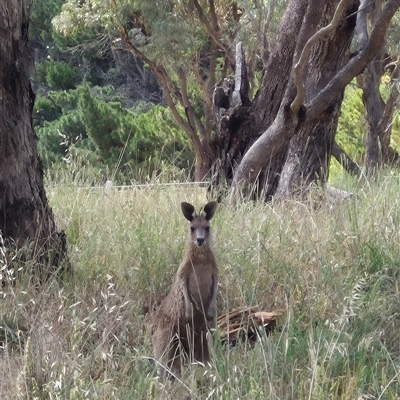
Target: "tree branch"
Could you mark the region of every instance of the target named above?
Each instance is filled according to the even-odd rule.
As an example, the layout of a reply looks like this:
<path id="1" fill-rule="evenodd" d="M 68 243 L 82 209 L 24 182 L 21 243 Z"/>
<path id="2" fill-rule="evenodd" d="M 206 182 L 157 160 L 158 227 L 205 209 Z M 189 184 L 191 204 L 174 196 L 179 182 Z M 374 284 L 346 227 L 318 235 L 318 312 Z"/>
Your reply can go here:
<path id="1" fill-rule="evenodd" d="M 339 162 L 346 172 L 357 177 L 359 177 L 363 174 L 360 168 L 345 152 L 335 141 L 332 148 L 332 156 Z"/>
<path id="2" fill-rule="evenodd" d="M 302 51 L 299 60 L 294 67 L 293 74 L 294 82 L 297 90 L 297 94 L 290 107 L 293 114 L 297 115 L 298 111 L 305 101 L 305 90 L 303 77 L 303 73 L 305 65 L 308 60 L 312 47 L 320 40 L 335 29 L 340 23 L 343 13 L 351 0 L 341 0 L 337 7 L 331 22 L 326 27 L 322 28 L 309 38 Z"/>
<path id="3" fill-rule="evenodd" d="M 234 68 L 235 62 L 234 56 L 232 51 L 229 46 L 222 42 L 219 38 L 218 30 L 213 29 L 204 12 L 201 6 L 197 0 L 193 0 L 194 5 L 198 13 L 200 21 L 203 23 L 209 36 L 216 44 L 220 49 L 224 51 L 232 67 Z M 214 15 L 212 15 L 212 19 L 216 20 L 215 9 L 213 5 L 213 1 L 211 1 L 210 8 L 211 12 L 214 12 Z"/>
<path id="4" fill-rule="evenodd" d="M 400 75 L 400 57 L 396 60 L 395 68 L 391 75 L 391 82 L 392 86 L 385 106 L 383 114 L 378 124 L 377 129 L 378 132 L 383 132 L 388 129 L 392 122 L 393 114 L 394 109 L 399 96 L 399 91 L 397 81 Z"/>
<path id="5" fill-rule="evenodd" d="M 372 0 L 362 0 L 357 15 L 356 31 L 360 47 L 360 49 L 363 49 L 367 46 L 368 42 L 368 34 L 367 21 L 368 9 L 370 6 L 372 2 Z"/>
<path id="6" fill-rule="evenodd" d="M 276 0 L 270 0 L 267 15 L 265 19 L 265 22 L 263 27 L 262 38 L 259 38 L 261 44 L 262 43 L 263 43 L 261 56 L 263 61 L 263 63 L 264 67 L 267 63 L 269 56 L 270 48 L 268 38 L 268 31 L 271 24 L 273 14 L 274 14 Z"/>
<path id="7" fill-rule="evenodd" d="M 201 75 L 198 67 L 198 63 L 193 63 L 192 70 L 202 91 L 205 109 L 204 127 L 203 136 L 208 143 L 211 138 L 211 133 L 213 125 L 213 118 L 208 116 L 213 116 L 213 108 L 212 97 L 213 89 L 215 86 L 215 79 L 216 57 L 216 53 L 214 50 L 211 57 L 210 66 L 209 77 L 207 85 L 205 83 Z"/>
<path id="8" fill-rule="evenodd" d="M 187 118 L 192 130 L 196 132 L 196 125 L 200 132 L 203 137 L 205 136 L 204 126 L 201 121 L 197 116 L 193 106 L 189 98 L 187 88 L 187 83 L 186 76 L 182 68 L 178 68 L 178 71 L 177 71 L 180 82 L 182 97 L 183 104 Z"/>
<path id="9" fill-rule="evenodd" d="M 231 106 L 236 107 L 241 105 L 248 100 L 248 96 L 249 86 L 247 77 L 246 70 L 245 58 L 243 49 L 242 42 L 238 42 L 236 46 L 235 65 L 235 83 L 234 90 L 232 96 L 232 102 Z"/>
<path id="10" fill-rule="evenodd" d="M 125 41 L 131 52 L 138 58 L 148 65 L 152 70 L 157 69 L 157 68 L 156 64 L 144 55 L 140 50 L 135 47 L 131 41 L 128 33 L 125 27 L 120 20 L 118 16 L 118 8 L 117 4 L 115 0 L 110 0 L 110 2 L 112 9 L 114 13 L 115 20 L 116 22 L 121 35 Z"/>
<path id="11" fill-rule="evenodd" d="M 388 0 L 385 7 L 380 14 L 372 30 L 368 43 L 365 48 L 352 58 L 331 80 L 326 87 L 317 94 L 311 101 L 307 107 L 307 117 L 311 119 L 316 117 L 327 109 L 340 92 L 341 93 L 354 77 L 360 74 L 374 58 L 384 42 L 385 37 L 389 24 L 395 13 L 400 6 L 400 0 Z"/>
<path id="12" fill-rule="evenodd" d="M 293 136 L 295 132 L 297 120 L 293 115 L 289 105 L 284 102 L 286 94 L 276 118 L 269 127 L 250 148 L 244 156 L 238 168 L 235 173 L 232 185 L 231 196 L 235 197 L 243 185 L 245 187 L 252 184 L 263 169 L 267 166 L 270 161 L 278 152 Z M 380 49 L 390 22 L 396 11 L 400 6 L 400 0 L 387 0 L 385 7 L 379 16 L 370 35 L 370 39 L 366 47 L 346 64 L 333 78 L 324 89 L 314 97 L 307 108 L 306 120 L 313 119 L 326 110 L 343 91 L 353 78 L 362 72 Z"/>
<path id="13" fill-rule="evenodd" d="M 215 8 L 215 4 L 214 0 L 209 0 L 210 17 L 211 17 L 212 28 L 213 32 L 219 32 L 219 27 L 218 20 Z"/>
<path id="14" fill-rule="evenodd" d="M 166 102 L 178 124 L 189 136 L 195 149 L 201 149 L 201 142 L 196 132 L 195 125 L 190 123 L 189 116 L 187 115 L 188 120 L 186 122 L 179 112 L 173 99 L 172 94 L 176 97 L 180 104 L 185 108 L 184 100 L 183 100 L 182 95 L 170 78 L 164 67 L 158 65 L 143 54 L 137 47 L 133 45 L 126 28 L 119 19 L 118 14 L 118 7 L 115 0 L 110 0 L 111 5 L 114 13 L 115 20 L 118 26 L 119 31 L 130 51 L 133 55 L 147 64 L 159 80 L 161 85 L 163 88 Z"/>

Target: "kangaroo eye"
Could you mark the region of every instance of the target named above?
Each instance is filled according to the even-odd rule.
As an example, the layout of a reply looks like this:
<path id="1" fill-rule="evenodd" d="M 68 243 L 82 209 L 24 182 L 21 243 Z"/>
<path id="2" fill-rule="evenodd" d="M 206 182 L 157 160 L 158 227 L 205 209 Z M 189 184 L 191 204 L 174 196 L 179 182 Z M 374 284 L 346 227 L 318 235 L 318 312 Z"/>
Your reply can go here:
<path id="1" fill-rule="evenodd" d="M 195 228 L 194 227 L 190 227 L 191 232 L 194 232 L 195 230 Z"/>
<path id="2" fill-rule="evenodd" d="M 208 225 L 205 229 L 208 233 L 210 229 L 210 228 Z"/>

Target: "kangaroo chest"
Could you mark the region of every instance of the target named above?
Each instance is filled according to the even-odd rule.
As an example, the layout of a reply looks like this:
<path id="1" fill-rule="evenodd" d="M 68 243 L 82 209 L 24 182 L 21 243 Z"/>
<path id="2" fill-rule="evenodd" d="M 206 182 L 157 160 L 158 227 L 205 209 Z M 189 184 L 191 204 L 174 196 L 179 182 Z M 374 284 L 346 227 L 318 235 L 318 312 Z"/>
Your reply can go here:
<path id="1" fill-rule="evenodd" d="M 212 270 L 211 266 L 202 264 L 203 265 L 193 265 L 191 272 L 188 277 L 188 288 L 189 294 L 192 300 L 195 304 L 198 309 L 207 309 L 209 304 L 212 297 L 213 285 L 213 281 L 215 277 L 214 271 Z"/>

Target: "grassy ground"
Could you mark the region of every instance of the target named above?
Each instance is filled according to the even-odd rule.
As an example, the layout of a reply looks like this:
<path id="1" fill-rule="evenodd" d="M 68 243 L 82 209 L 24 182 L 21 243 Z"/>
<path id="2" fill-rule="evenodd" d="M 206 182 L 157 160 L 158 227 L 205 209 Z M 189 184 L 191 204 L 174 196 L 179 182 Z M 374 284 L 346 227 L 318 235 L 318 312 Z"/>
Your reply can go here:
<path id="1" fill-rule="evenodd" d="M 350 200 L 334 204 L 289 201 L 284 204 L 241 203 L 234 206 L 221 203 L 212 222 L 214 233 L 214 247 L 220 266 L 219 314 L 239 306 L 258 305 L 265 310 L 284 310 L 279 326 L 271 336 L 264 337 L 252 348 L 243 344 L 233 348 L 222 346 L 215 335 L 212 346 L 213 358 L 209 366 L 187 366 L 180 382 L 164 386 L 155 377 L 149 329 L 151 311 L 168 291 L 185 246 L 187 223 L 180 211 L 180 201 L 189 201 L 199 207 L 207 201 L 204 189 L 192 187 L 144 187 L 127 190 L 86 190 L 69 181 L 49 181 L 47 191 L 59 228 L 65 230 L 68 239 L 70 260 L 74 273 L 61 281 L 51 280 L 39 289 L 30 282 L 28 274 L 21 272 L 17 285 L 0 288 L 0 398 L 75 399 L 173 399 L 177 398 L 218 399 L 400 399 L 400 179 L 392 176 L 381 179 L 379 183 L 359 186 L 345 183 L 355 194 Z"/>

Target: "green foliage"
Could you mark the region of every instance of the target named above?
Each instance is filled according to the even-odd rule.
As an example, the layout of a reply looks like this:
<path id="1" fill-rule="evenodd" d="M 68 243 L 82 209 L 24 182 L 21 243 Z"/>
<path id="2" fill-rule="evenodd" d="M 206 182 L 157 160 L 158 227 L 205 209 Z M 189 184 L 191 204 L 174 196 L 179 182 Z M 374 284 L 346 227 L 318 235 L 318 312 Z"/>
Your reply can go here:
<path id="1" fill-rule="evenodd" d="M 175 124 L 169 112 L 162 107 L 148 103 L 143 107 L 135 105 L 138 99 L 144 97 L 142 93 L 134 93 L 138 86 L 131 87 L 128 83 L 127 68 L 135 67 L 140 75 L 141 83 L 150 93 L 159 92 L 159 88 L 139 64 L 127 60 L 125 65 L 120 61 L 126 56 L 117 54 L 118 63 L 114 58 L 119 44 L 115 41 L 111 52 L 111 40 L 118 37 L 114 31 L 116 27 L 111 18 L 109 2 L 94 1 L 77 3 L 63 1 L 62 11 L 56 0 L 45 0 L 42 4 L 37 3 L 37 13 L 42 13 L 46 30 L 46 40 L 54 42 L 39 46 L 40 61 L 36 66 L 32 81 L 38 95 L 34 110 L 35 129 L 39 139 L 38 149 L 46 167 L 56 169 L 68 162 L 76 166 L 90 163 L 92 168 L 98 168 L 103 176 L 125 181 L 154 175 L 164 163 L 178 170 L 192 165 L 192 155 L 188 141 Z M 57 31 L 51 25 L 47 26 L 52 19 Z M 50 11 L 54 5 L 54 14 Z M 35 14 L 35 18 L 40 18 L 39 14 Z M 38 36 L 39 41 L 45 39 Z"/>
<path id="2" fill-rule="evenodd" d="M 96 100 L 89 92 L 87 86 L 80 100 L 80 106 L 85 117 L 84 122 L 88 135 L 104 161 L 116 164 L 118 160 L 135 172 L 145 164 L 149 165 L 145 168 L 155 169 L 162 160 L 181 167 L 191 159 L 189 147 L 182 130 L 176 128 L 168 110 L 161 105 L 153 106 L 146 112 L 140 112 L 130 111 L 122 108 L 119 102 L 104 102 Z"/>
<path id="3" fill-rule="evenodd" d="M 46 59 L 46 61 L 41 60 L 41 61 L 35 64 L 35 68 L 32 74 L 31 78 L 31 82 L 32 82 L 34 86 L 47 83 L 46 82 L 47 67 L 48 63 Z"/>
<path id="4" fill-rule="evenodd" d="M 29 32 L 30 38 L 35 40 L 40 39 L 46 42 L 51 41 L 52 23 L 52 19 L 61 11 L 61 7 L 65 0 L 32 0 L 32 4 L 30 14 L 30 20 L 31 22 L 29 27 L 30 31 Z"/>
<path id="5" fill-rule="evenodd" d="M 145 160 L 144 156 L 150 149 L 154 149 L 151 155 L 153 162 L 158 162 L 163 159 L 163 155 L 167 155 L 170 162 L 177 165 L 189 167 L 193 159 L 186 136 L 181 129 L 177 128 L 171 115 L 168 109 L 160 105 L 152 107 L 147 113 L 138 114 L 133 120 L 128 115 L 124 122 L 124 128 L 123 133 L 130 132 L 135 132 L 130 143 L 130 147 L 134 158 L 140 162 Z"/>
<path id="6" fill-rule="evenodd" d="M 46 167 L 61 162 L 63 158 L 67 156 L 70 145 L 76 143 L 87 146 L 87 135 L 82 121 L 81 114 L 77 107 L 79 96 L 79 89 L 74 89 L 67 92 L 50 92 L 48 97 L 38 96 L 35 103 L 34 110 L 34 115 L 40 119 L 35 119 L 36 123 L 36 132 L 39 139 L 38 146 L 39 153 Z"/>
<path id="7" fill-rule="evenodd" d="M 55 103 L 48 98 L 43 96 L 38 95 L 35 100 L 33 116 L 35 122 L 35 126 L 39 126 L 43 124 L 44 121 L 53 121 L 61 117 L 61 109 L 55 105 Z"/>
<path id="8" fill-rule="evenodd" d="M 60 119 L 53 122 L 45 122 L 41 128 L 37 129 L 37 133 L 39 138 L 38 149 L 40 156 L 44 160 L 47 167 L 49 167 L 62 161 L 64 157 L 67 157 L 70 146 L 74 144 L 75 146 L 87 148 L 93 150 L 93 146 L 87 139 L 87 134 L 83 125 L 81 115 L 79 111 L 75 110 L 63 114 Z"/>
<path id="9" fill-rule="evenodd" d="M 49 98 L 39 97 L 35 107 L 35 115 L 39 118 L 35 128 L 39 139 L 38 150 L 47 167 L 60 162 L 71 155 L 76 156 L 84 151 L 94 165 L 103 170 L 111 170 L 120 169 L 122 173 L 120 179 L 136 179 L 145 170 L 151 175 L 164 163 L 174 166 L 178 169 L 191 166 L 193 157 L 186 137 L 182 131 L 176 127 L 168 109 L 160 105 L 138 104 L 132 111 L 122 107 L 121 103 L 117 99 L 112 87 L 90 88 L 87 83 L 75 89 L 61 92 L 50 92 Z"/>
<path id="10" fill-rule="evenodd" d="M 396 111 L 394 118 L 392 127 L 391 144 L 391 145 L 395 151 L 396 150 L 399 154 L 400 152 L 400 115 Z"/>
<path id="11" fill-rule="evenodd" d="M 61 11 L 53 20 L 53 24 L 56 28 L 56 31 L 62 33 L 66 36 L 70 36 L 79 31 L 85 35 L 92 31 L 90 29 L 92 26 L 95 30 L 99 29 L 107 23 L 111 21 L 111 16 L 110 3 L 106 0 L 92 0 L 90 1 L 81 1 L 77 6 L 77 3 L 73 1 L 64 1 L 62 7 Z"/>
<path id="12" fill-rule="evenodd" d="M 119 120 L 121 115 L 125 112 L 122 108 L 120 103 L 113 102 L 107 103 L 95 99 L 90 93 L 88 85 L 83 85 L 79 100 L 78 107 L 81 113 L 82 121 L 88 136 L 96 148 L 100 156 L 105 162 L 111 158 L 115 157 L 115 151 L 121 144 L 118 136 Z"/>
<path id="13" fill-rule="evenodd" d="M 212 77 L 211 87 L 221 78 L 224 62 L 217 63 L 216 70 L 210 67 L 210 54 L 214 52 L 212 43 L 203 23 L 200 23 L 195 6 L 189 2 L 162 2 L 155 7 L 153 3 L 148 1 L 115 1 L 116 8 L 111 7 L 108 1 L 100 0 L 95 0 L 76 8 L 74 0 L 69 0 L 63 6 L 62 11 L 54 20 L 55 31 L 63 35 L 68 40 L 73 40 L 79 36 L 80 30 L 97 30 L 102 33 L 107 33 L 117 44 L 121 41 L 117 26 L 120 22 L 126 26 L 130 40 L 137 49 L 144 54 L 146 58 L 161 66 L 167 71 L 172 81 L 177 82 L 177 68 L 182 69 L 185 73 L 189 88 L 190 98 L 199 119 L 204 118 L 204 90 L 207 86 L 207 80 Z M 216 10 L 220 18 L 219 23 L 220 40 L 233 43 L 237 22 L 233 22 L 230 3 L 218 2 Z M 198 87 L 201 79 L 203 88 Z M 197 75 L 192 72 L 197 69 Z"/>
<path id="14" fill-rule="evenodd" d="M 398 46 L 400 39 L 400 14 L 398 10 L 394 15 L 393 19 L 388 31 L 387 40 L 387 48 L 388 46 L 387 52 L 388 54 L 393 56 L 398 53 Z"/>
<path id="15" fill-rule="evenodd" d="M 355 85 L 351 84 L 346 89 L 344 99 L 342 105 L 336 137 L 337 142 L 355 162 L 362 164 L 364 156 L 364 148 L 363 143 L 365 130 L 364 113 L 364 107 L 362 99 L 362 90 Z"/>
<path id="16" fill-rule="evenodd" d="M 366 128 L 365 111 L 362 98 L 362 89 L 352 82 L 346 89 L 339 119 L 338 127 L 336 135 L 336 141 L 343 150 L 358 164 L 362 166 L 364 162 L 365 152 L 365 148 L 364 144 Z M 400 152 L 400 118 L 398 112 L 395 110 L 393 122 L 391 126 L 391 140 L 390 145 L 395 151 Z M 388 97 L 392 83 L 388 77 L 384 76 L 381 80 L 380 91 L 385 102 Z M 336 160 L 332 160 L 330 168 L 330 179 L 335 179 L 343 173 L 342 168 Z"/>
<path id="17" fill-rule="evenodd" d="M 48 64 L 46 71 L 46 81 L 50 88 L 58 90 L 63 90 L 74 89 L 76 86 L 78 75 L 78 69 L 72 65 L 68 63 L 62 62 L 52 62 Z"/>
<path id="18" fill-rule="evenodd" d="M 338 124 L 335 140 L 342 149 L 348 154 L 351 159 L 360 165 L 363 165 L 365 153 L 364 138 L 366 126 L 364 114 L 364 107 L 362 99 L 362 91 L 357 85 L 352 83 L 346 87 L 340 114 Z M 333 181 L 340 178 L 344 172 L 340 164 L 332 157 L 331 159 L 329 175 L 329 180 Z"/>
<path id="19" fill-rule="evenodd" d="M 395 107 L 393 118 L 393 121 L 391 127 L 391 137 L 390 146 L 398 153 L 400 153 L 400 116 L 398 111 Z M 395 82 L 391 81 L 390 76 L 384 75 L 381 80 L 381 93 L 384 100 L 386 102 L 393 85 L 397 85 L 396 80 Z"/>

